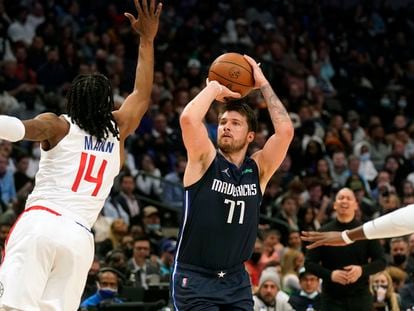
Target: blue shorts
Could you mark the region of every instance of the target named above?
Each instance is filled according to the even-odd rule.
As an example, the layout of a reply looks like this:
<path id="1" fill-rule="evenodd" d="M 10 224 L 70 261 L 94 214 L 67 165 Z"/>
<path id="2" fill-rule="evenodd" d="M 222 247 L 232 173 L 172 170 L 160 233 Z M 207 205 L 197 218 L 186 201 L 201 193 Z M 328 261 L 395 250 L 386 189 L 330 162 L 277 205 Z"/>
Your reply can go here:
<path id="1" fill-rule="evenodd" d="M 211 311 L 232 310 L 249 311 L 253 310 L 253 306 L 252 291 L 249 276 L 243 265 L 239 265 L 230 269 L 220 271 L 210 270 L 188 264 L 176 263 L 172 279 L 172 296 L 175 310 L 179 311 L 190 310 L 202 310 Z"/>

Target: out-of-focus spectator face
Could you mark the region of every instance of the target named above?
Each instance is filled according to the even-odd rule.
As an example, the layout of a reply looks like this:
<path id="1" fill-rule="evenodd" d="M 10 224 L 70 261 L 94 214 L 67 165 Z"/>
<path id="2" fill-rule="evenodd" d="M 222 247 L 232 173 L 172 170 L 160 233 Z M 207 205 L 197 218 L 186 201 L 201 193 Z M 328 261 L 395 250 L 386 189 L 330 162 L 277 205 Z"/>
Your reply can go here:
<path id="1" fill-rule="evenodd" d="M 384 165 L 384 169 L 388 170 L 394 173 L 398 170 L 399 166 L 399 164 L 396 158 L 394 157 L 388 157 Z"/>
<path id="2" fill-rule="evenodd" d="M 40 36 L 35 36 L 33 39 L 32 43 L 32 47 L 37 50 L 43 50 L 44 48 L 44 41 L 42 37 Z"/>
<path id="3" fill-rule="evenodd" d="M 27 156 L 23 157 L 21 157 L 16 164 L 16 167 L 17 171 L 22 172 L 26 172 L 28 168 L 29 164 L 29 157 Z"/>
<path id="4" fill-rule="evenodd" d="M 390 249 L 390 255 L 393 256 L 399 254 L 404 255 L 408 255 L 409 253 L 409 247 L 407 242 L 403 240 L 397 240 L 393 242 L 391 242 Z"/>
<path id="5" fill-rule="evenodd" d="M 149 155 L 144 155 L 141 161 L 141 166 L 144 171 L 150 172 L 155 169 L 154 163 L 152 159 Z"/>
<path id="6" fill-rule="evenodd" d="M 294 249 L 300 249 L 302 245 L 302 243 L 300 237 L 300 233 L 298 232 L 291 232 L 289 235 L 288 239 L 288 243 L 289 247 L 293 248 Z"/>
<path id="7" fill-rule="evenodd" d="M 165 132 L 167 128 L 167 120 L 165 116 L 166 115 L 159 113 L 161 114 L 157 114 L 154 119 L 154 129 L 160 133 L 165 133 Z"/>
<path id="8" fill-rule="evenodd" d="M 414 185 L 410 182 L 412 181 L 406 180 L 403 183 L 403 194 L 404 196 L 409 195 L 413 195 L 414 193 Z"/>
<path id="9" fill-rule="evenodd" d="M 107 271 L 99 273 L 99 287 L 102 288 L 110 288 L 117 291 L 118 289 L 118 277 L 115 272 L 110 271 Z"/>
<path id="10" fill-rule="evenodd" d="M 311 294 L 319 290 L 319 278 L 313 274 L 307 273 L 306 274 L 300 277 L 300 285 L 303 291 L 308 294 Z"/>
<path id="11" fill-rule="evenodd" d="M 170 76 L 174 74 L 174 66 L 172 62 L 167 61 L 167 62 L 164 63 L 164 71 L 165 75 Z"/>
<path id="12" fill-rule="evenodd" d="M 133 256 L 136 261 L 140 261 L 149 257 L 150 253 L 150 242 L 146 240 L 137 240 L 139 241 L 135 241 L 133 251 Z"/>
<path id="13" fill-rule="evenodd" d="M 279 60 L 283 58 L 284 54 L 284 50 L 282 45 L 280 42 L 274 41 L 275 42 L 271 43 L 269 48 L 271 53 L 274 60 Z"/>
<path id="14" fill-rule="evenodd" d="M 59 60 L 59 51 L 56 49 L 53 48 L 49 50 L 47 54 L 47 58 L 49 62 L 53 63 L 57 63 Z"/>
<path id="15" fill-rule="evenodd" d="M 371 135 L 372 139 L 377 140 L 381 140 L 383 139 L 385 134 L 384 132 L 384 128 L 381 126 L 377 126 L 371 131 Z"/>
<path id="16" fill-rule="evenodd" d="M 122 179 L 121 186 L 120 184 L 121 190 L 121 191 L 127 194 L 131 194 L 134 192 L 135 188 L 135 184 L 134 180 L 132 176 L 124 176 Z"/>
<path id="17" fill-rule="evenodd" d="M 330 127 L 339 131 L 343 128 L 344 124 L 344 120 L 342 116 L 340 115 L 337 115 L 333 116 L 330 123 Z"/>
<path id="18" fill-rule="evenodd" d="M 270 305 L 275 299 L 276 296 L 279 290 L 276 284 L 272 281 L 265 281 L 260 288 L 259 291 L 260 296 L 265 303 Z"/>
<path id="19" fill-rule="evenodd" d="M 158 71 L 155 71 L 154 74 L 154 83 L 159 85 L 163 85 L 164 81 L 164 77 L 162 72 Z"/>
<path id="20" fill-rule="evenodd" d="M 128 225 L 122 219 L 118 218 L 119 219 L 115 219 L 111 225 L 111 227 L 112 231 L 116 234 L 126 234 L 128 231 Z"/>
<path id="21" fill-rule="evenodd" d="M 282 209 L 286 214 L 288 216 L 295 216 L 297 212 L 298 206 L 296 203 L 296 200 L 295 200 L 291 198 L 288 198 L 284 200 L 282 204 Z"/>
<path id="22" fill-rule="evenodd" d="M 407 125 L 408 124 L 407 119 L 404 115 L 398 114 L 400 115 L 395 116 L 393 123 L 394 127 L 398 129 L 405 128 Z"/>
<path id="23" fill-rule="evenodd" d="M 292 99 L 296 99 L 301 97 L 303 95 L 299 86 L 297 83 L 290 83 L 289 86 L 289 95 Z"/>
<path id="24" fill-rule="evenodd" d="M 338 167 L 338 168 L 347 166 L 346 165 L 346 158 L 344 153 L 342 152 L 336 152 L 332 155 L 332 159 L 334 167 Z"/>
<path id="25" fill-rule="evenodd" d="M 139 225 L 135 224 L 130 227 L 130 233 L 134 239 L 138 237 L 143 235 L 144 233 L 143 228 Z"/>
<path id="26" fill-rule="evenodd" d="M 308 191 L 310 196 L 309 200 L 313 202 L 317 202 L 320 201 L 323 195 L 322 186 L 318 184 L 311 186 Z"/>
<path id="27" fill-rule="evenodd" d="M 384 185 L 389 184 L 391 180 L 390 179 L 390 174 L 388 172 L 384 171 L 380 171 L 378 174 L 377 179 L 377 183 L 378 187 L 382 187 Z"/>
<path id="28" fill-rule="evenodd" d="M 304 266 L 305 257 L 304 256 L 302 252 L 301 251 L 299 255 L 298 253 L 298 255 L 295 259 L 295 270 L 297 271 L 302 267 Z"/>
<path id="29" fill-rule="evenodd" d="M 359 159 L 355 157 L 351 157 L 349 161 L 349 168 L 352 173 L 357 174 L 359 169 L 360 164 L 360 160 Z"/>
<path id="30" fill-rule="evenodd" d="M 23 46 L 18 46 L 15 51 L 15 56 L 18 62 L 20 63 L 24 63 L 26 61 L 27 57 L 27 52 L 25 47 Z"/>
<path id="31" fill-rule="evenodd" d="M 280 242 L 280 236 L 275 232 L 270 232 L 268 233 L 267 233 L 265 238 L 263 242 L 263 244 L 272 248 Z"/>
<path id="32" fill-rule="evenodd" d="M 324 159 L 319 159 L 317 163 L 317 170 L 319 173 L 320 174 L 325 174 L 329 173 L 329 167 L 328 162 Z"/>
<path id="33" fill-rule="evenodd" d="M 155 213 L 148 216 L 144 216 L 143 218 L 143 221 L 144 225 L 155 224 L 160 224 L 160 217 L 158 213 Z"/>
<path id="34" fill-rule="evenodd" d="M 404 157 L 405 149 L 405 144 L 402 140 L 396 139 L 393 144 L 393 154 L 395 155 Z"/>
<path id="35" fill-rule="evenodd" d="M 13 149 L 13 145 L 10 141 L 2 140 L 0 143 L 0 151 L 2 154 L 3 152 L 5 156 L 8 157 L 11 155 Z"/>
<path id="36" fill-rule="evenodd" d="M 189 93 L 187 91 L 183 90 L 182 90 L 178 92 L 177 92 L 175 96 L 176 104 L 177 107 L 182 107 L 186 106 L 189 101 Z"/>

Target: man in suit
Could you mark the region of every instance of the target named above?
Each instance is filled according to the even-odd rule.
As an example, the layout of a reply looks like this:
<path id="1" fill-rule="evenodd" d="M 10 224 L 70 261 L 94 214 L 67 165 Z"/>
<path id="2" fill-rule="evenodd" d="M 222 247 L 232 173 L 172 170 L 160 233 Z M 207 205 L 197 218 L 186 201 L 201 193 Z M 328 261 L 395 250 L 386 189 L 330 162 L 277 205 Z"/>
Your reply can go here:
<path id="1" fill-rule="evenodd" d="M 127 266 L 129 271 L 131 271 L 129 278 L 129 281 L 136 287 L 141 288 L 148 289 L 149 285 L 155 283 L 159 283 L 160 276 L 159 274 L 160 268 L 158 264 L 153 262 L 149 259 L 150 253 L 150 240 L 146 237 L 141 237 L 134 240 L 133 249 L 133 257 L 128 261 Z"/>

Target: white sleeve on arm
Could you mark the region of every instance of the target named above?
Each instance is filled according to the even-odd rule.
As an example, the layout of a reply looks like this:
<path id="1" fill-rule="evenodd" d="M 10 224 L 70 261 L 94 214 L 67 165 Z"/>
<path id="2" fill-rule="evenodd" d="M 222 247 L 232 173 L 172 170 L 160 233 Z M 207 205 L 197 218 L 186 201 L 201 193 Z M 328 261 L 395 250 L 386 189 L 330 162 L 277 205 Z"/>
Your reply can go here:
<path id="1" fill-rule="evenodd" d="M 4 139 L 12 142 L 16 142 L 23 139 L 25 135 L 25 127 L 22 121 L 15 117 L 12 117 L 4 115 L 0 115 L 0 139 Z"/>
<path id="2" fill-rule="evenodd" d="M 414 232 L 414 204 L 412 204 L 385 215 L 368 222 L 363 225 L 363 229 L 365 236 L 369 239 L 376 239 L 396 237 L 400 236 L 407 235 Z"/>

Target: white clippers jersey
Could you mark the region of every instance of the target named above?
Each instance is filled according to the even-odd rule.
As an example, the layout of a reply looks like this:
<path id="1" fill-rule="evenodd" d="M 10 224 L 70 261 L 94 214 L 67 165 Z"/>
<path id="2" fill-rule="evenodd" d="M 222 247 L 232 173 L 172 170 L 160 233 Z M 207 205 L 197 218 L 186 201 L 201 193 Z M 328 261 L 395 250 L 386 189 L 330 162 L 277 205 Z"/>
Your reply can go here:
<path id="1" fill-rule="evenodd" d="M 70 126 L 69 132 L 55 147 L 48 151 L 41 150 L 41 156 L 38 171 L 35 178 L 35 186 L 26 203 L 26 207 L 38 205 L 50 208 L 64 215 L 71 216 L 90 228 L 95 222 L 107 196 L 109 195 L 114 179 L 119 174 L 120 164 L 120 142 L 110 133 L 108 138 L 100 143 L 93 137 L 73 123 L 68 116 L 64 115 Z"/>

